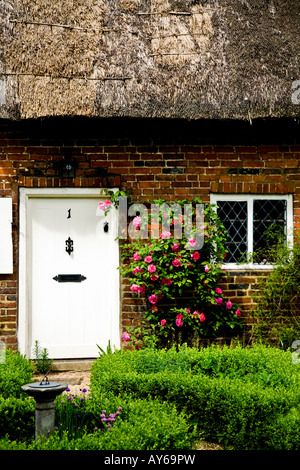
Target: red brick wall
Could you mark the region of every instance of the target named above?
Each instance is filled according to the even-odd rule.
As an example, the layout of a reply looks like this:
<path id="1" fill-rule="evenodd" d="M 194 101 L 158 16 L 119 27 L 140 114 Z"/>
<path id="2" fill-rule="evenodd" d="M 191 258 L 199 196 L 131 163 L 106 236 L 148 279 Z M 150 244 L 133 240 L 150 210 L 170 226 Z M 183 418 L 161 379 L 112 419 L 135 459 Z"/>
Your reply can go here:
<path id="1" fill-rule="evenodd" d="M 195 124 L 166 124 L 149 125 L 145 130 L 145 124 L 131 121 L 116 128 L 115 122 L 59 121 L 12 123 L 4 121 L 0 124 L 0 197 L 13 197 L 13 209 L 14 275 L 0 275 L 0 339 L 17 349 L 18 263 L 18 187 L 105 187 L 122 186 L 132 191 L 134 200 L 148 200 L 163 197 L 169 200 L 198 197 L 209 203 L 211 193 L 294 194 L 294 224 L 296 229 L 300 229 L 300 145 L 290 133 L 290 129 L 268 127 L 268 137 L 259 128 L 254 140 L 249 124 L 242 125 L 243 134 L 234 131 L 234 126 L 230 125 L 231 133 L 229 137 L 224 129 L 219 130 L 216 124 L 208 129 L 197 128 Z M 229 272 L 225 278 L 223 287 L 227 295 L 243 305 L 245 317 L 253 305 L 250 293 L 255 286 L 259 272 Z M 122 303 L 121 312 L 123 329 L 139 322 L 143 304 L 132 297 L 125 280 L 122 284 Z M 71 152 L 78 165 L 75 179 L 61 178 L 56 165 L 67 151 Z"/>

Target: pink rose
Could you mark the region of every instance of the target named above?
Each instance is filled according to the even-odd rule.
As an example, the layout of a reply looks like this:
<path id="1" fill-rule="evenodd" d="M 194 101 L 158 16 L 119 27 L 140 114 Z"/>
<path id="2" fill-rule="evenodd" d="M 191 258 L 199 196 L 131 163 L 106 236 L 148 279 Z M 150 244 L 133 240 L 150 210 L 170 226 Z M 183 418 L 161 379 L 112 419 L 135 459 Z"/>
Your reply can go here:
<path id="1" fill-rule="evenodd" d="M 208 265 L 205 265 L 204 269 L 206 274 L 207 273 L 210 271 L 210 267 L 209 269 Z"/>
<path id="2" fill-rule="evenodd" d="M 239 310 L 238 308 L 235 312 L 235 314 L 239 317 L 241 314 L 240 308 Z"/>
<path id="3" fill-rule="evenodd" d="M 194 239 L 189 239 L 188 241 L 188 245 L 191 247 L 195 247 L 197 243 L 197 240 L 193 238 Z"/>
<path id="4" fill-rule="evenodd" d="M 160 277 L 157 275 L 153 275 L 150 277 L 151 281 L 155 281 Z"/>
<path id="5" fill-rule="evenodd" d="M 176 259 L 172 261 L 172 265 L 175 267 L 177 267 L 181 266 L 181 260 L 177 258 Z"/>
<path id="6" fill-rule="evenodd" d="M 158 307 L 155 305 L 154 304 L 151 308 L 151 310 L 153 313 L 157 313 L 158 311 Z"/>
<path id="7" fill-rule="evenodd" d="M 231 309 L 232 307 L 232 305 L 231 301 L 227 301 L 226 303 L 226 307 L 227 309 Z"/>
<path id="8" fill-rule="evenodd" d="M 162 326 L 166 324 L 166 320 L 164 319 L 162 319 L 160 323 L 161 323 Z"/>
<path id="9" fill-rule="evenodd" d="M 156 270 L 156 266 L 152 264 L 151 263 L 148 267 L 148 271 L 151 273 L 154 273 Z"/>
<path id="10" fill-rule="evenodd" d="M 149 296 L 148 299 L 150 303 L 155 304 L 157 303 L 158 299 L 158 297 L 154 294 L 153 294 Z"/>
<path id="11" fill-rule="evenodd" d="M 138 252 L 135 252 L 133 256 L 133 258 L 136 262 L 137 261 L 141 260 L 141 258 Z"/>
<path id="12" fill-rule="evenodd" d="M 176 242 L 174 245 L 173 243 L 172 250 L 173 251 L 177 251 L 179 248 L 179 246 Z"/>
<path id="13" fill-rule="evenodd" d="M 133 220 L 132 223 L 136 230 L 140 229 L 141 218 L 140 216 L 136 216 Z"/>
<path id="14" fill-rule="evenodd" d="M 171 232 L 167 231 L 164 231 L 160 236 L 161 240 L 162 239 L 170 238 L 171 236 Z"/>
<path id="15" fill-rule="evenodd" d="M 221 305 L 223 301 L 223 299 L 219 297 L 220 298 L 216 298 L 215 301 L 217 304 L 217 305 Z"/>
<path id="16" fill-rule="evenodd" d="M 189 314 L 190 313 L 190 309 L 188 308 L 186 308 L 186 312 Z"/>
<path id="17" fill-rule="evenodd" d="M 142 273 L 143 271 L 143 269 L 138 267 L 135 267 L 133 270 L 133 274 Z"/>
<path id="18" fill-rule="evenodd" d="M 176 322 L 175 322 L 178 327 L 181 327 L 183 325 L 182 318 L 182 314 L 178 314 L 176 318 Z"/>
<path id="19" fill-rule="evenodd" d="M 200 257 L 200 255 L 198 251 L 197 251 L 193 253 L 192 252 L 191 256 L 193 259 L 194 260 L 198 260 Z"/>
<path id="20" fill-rule="evenodd" d="M 161 282 L 161 285 L 167 284 L 165 285 L 170 286 L 172 284 L 172 280 L 168 278 L 166 278 L 164 277 Z"/>
<path id="21" fill-rule="evenodd" d="M 128 332 L 126 332 L 122 335 L 122 339 L 127 342 L 130 340 L 130 336 Z"/>
<path id="22" fill-rule="evenodd" d="M 152 261 L 152 257 L 150 256 L 146 256 L 145 258 L 145 262 L 148 263 L 150 263 Z"/>
<path id="23" fill-rule="evenodd" d="M 111 205 L 111 201 L 107 200 L 103 202 L 99 202 L 99 208 L 104 211 L 108 209 Z"/>
<path id="24" fill-rule="evenodd" d="M 199 315 L 200 315 L 199 311 L 194 311 L 193 314 L 194 316 Z"/>
<path id="25" fill-rule="evenodd" d="M 137 284 L 133 284 L 130 286 L 130 290 L 133 292 L 138 292 L 139 286 Z"/>
<path id="26" fill-rule="evenodd" d="M 201 313 L 199 318 L 200 320 L 200 322 L 204 322 L 206 318 L 204 314 L 205 313 Z"/>
<path id="27" fill-rule="evenodd" d="M 218 294 L 222 294 L 222 289 L 218 287 L 219 288 L 216 288 L 215 292 Z"/>

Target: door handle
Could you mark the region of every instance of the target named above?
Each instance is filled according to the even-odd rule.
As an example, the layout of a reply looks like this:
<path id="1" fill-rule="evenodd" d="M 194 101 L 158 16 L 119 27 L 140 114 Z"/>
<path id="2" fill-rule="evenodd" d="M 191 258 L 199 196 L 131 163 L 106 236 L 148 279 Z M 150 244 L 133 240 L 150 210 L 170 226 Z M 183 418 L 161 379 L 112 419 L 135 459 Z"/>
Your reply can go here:
<path id="1" fill-rule="evenodd" d="M 81 282 L 86 279 L 86 277 L 80 274 L 59 274 L 52 278 L 52 279 L 60 283 L 65 282 Z"/>

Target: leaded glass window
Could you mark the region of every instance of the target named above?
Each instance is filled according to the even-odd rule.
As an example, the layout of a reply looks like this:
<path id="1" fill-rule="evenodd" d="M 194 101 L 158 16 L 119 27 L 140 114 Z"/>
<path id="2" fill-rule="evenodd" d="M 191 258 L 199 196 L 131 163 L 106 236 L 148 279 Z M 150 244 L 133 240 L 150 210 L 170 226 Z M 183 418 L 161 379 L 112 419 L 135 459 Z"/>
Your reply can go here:
<path id="1" fill-rule="evenodd" d="M 229 237 L 229 240 L 226 245 L 228 252 L 226 260 L 228 262 L 239 262 L 242 255 L 246 255 L 248 248 L 248 243 L 247 230 L 248 220 L 247 201 L 218 201 L 218 215 L 224 226 Z"/>
<path id="2" fill-rule="evenodd" d="M 282 195 L 284 196 L 238 195 L 212 195 L 211 200 L 212 204 L 216 204 L 217 213 L 227 232 L 228 236 L 227 248 L 228 252 L 225 262 L 233 267 L 241 263 L 251 260 L 251 265 L 256 266 L 271 265 L 274 260 L 270 254 L 270 248 L 278 243 L 279 239 L 293 239 L 288 234 L 289 229 L 292 229 L 292 196 Z"/>

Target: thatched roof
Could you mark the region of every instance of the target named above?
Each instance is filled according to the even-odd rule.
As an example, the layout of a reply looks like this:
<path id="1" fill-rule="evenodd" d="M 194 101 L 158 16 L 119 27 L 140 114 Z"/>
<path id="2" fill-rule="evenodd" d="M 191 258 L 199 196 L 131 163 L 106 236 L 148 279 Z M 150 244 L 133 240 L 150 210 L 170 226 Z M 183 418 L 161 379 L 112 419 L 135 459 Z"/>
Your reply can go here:
<path id="1" fill-rule="evenodd" d="M 274 117 L 295 117 L 300 115 L 300 0 L 34 0 L 0 0 L 0 118 L 31 118 L 49 116 L 140 117 L 199 119 L 247 119 Z"/>

